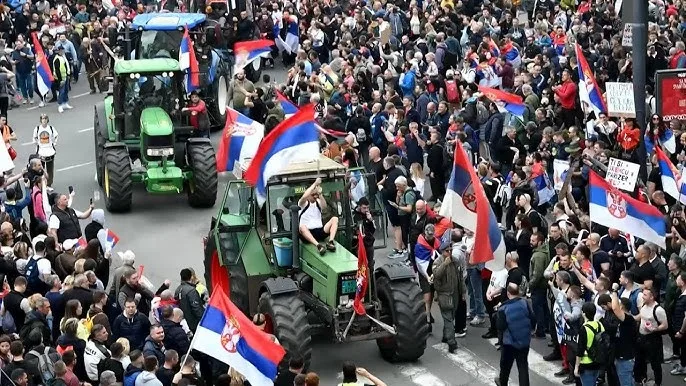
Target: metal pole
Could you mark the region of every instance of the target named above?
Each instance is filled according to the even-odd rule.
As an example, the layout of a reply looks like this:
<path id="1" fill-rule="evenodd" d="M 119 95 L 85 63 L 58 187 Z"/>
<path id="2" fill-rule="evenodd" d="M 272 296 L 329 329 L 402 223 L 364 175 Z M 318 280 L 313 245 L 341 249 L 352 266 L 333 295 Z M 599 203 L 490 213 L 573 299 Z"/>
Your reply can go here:
<path id="1" fill-rule="evenodd" d="M 634 90 L 634 97 L 636 116 L 635 122 L 645 131 L 647 125 L 645 100 L 646 72 L 646 62 L 648 11 L 648 2 L 642 2 L 638 1 L 633 3 L 631 9 L 630 20 L 632 27 L 632 70 Z M 643 181 L 647 180 L 646 157 L 646 150 L 644 140 L 643 131 L 642 133 L 638 149 L 638 158 L 640 166 L 639 176 Z"/>

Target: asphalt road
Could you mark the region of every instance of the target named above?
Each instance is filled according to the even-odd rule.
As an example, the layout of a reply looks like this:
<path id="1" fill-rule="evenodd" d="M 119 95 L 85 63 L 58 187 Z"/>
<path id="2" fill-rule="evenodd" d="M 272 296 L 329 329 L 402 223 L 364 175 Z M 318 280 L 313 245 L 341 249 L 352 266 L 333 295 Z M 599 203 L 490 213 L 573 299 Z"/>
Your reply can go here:
<path id="1" fill-rule="evenodd" d="M 341 383 L 339 376 L 342 362 L 351 359 L 392 386 L 492 385 L 499 369 L 499 352 L 494 349 L 493 342 L 480 339 L 486 328 L 469 328 L 467 337 L 458 340 L 459 350 L 454 354 L 448 354 L 446 345 L 440 343 L 442 326 L 438 310 L 434 308 L 433 314 L 437 321 L 423 357 L 416 363 L 390 364 L 380 359 L 375 342 L 362 342 L 344 345 L 337 345 L 325 342 L 316 342 L 311 368 L 321 376 L 323 386 Z M 188 207 L 185 195 L 171 196 L 150 196 L 142 188 L 135 190 L 132 212 L 122 215 L 106 214 L 106 225 L 117 233 L 121 240 L 116 250 L 123 251 L 130 249 L 136 253 L 137 263 L 145 266 L 145 275 L 154 283 L 158 284 L 167 278 L 178 284 L 178 273 L 183 267 L 191 266 L 203 277 L 202 237 L 207 234 L 211 216 L 215 214 L 215 209 L 198 210 Z M 72 88 L 70 104 L 75 108 L 59 115 L 55 103 L 42 108 L 26 105 L 9 111 L 9 122 L 19 137 L 16 146 L 20 160 L 25 160 L 33 151 L 30 137 L 41 113 L 49 113 L 52 125 L 59 131 L 59 137 L 55 169 L 54 189 L 64 193 L 71 184 L 76 192 L 74 208 L 85 209 L 89 200 L 99 188 L 95 180 L 93 137 L 93 107 L 104 95 L 90 95 L 84 79 Z M 542 356 L 548 353 L 547 341 L 534 340 L 529 357 L 531 384 L 538 386 L 562 383 L 551 374 L 560 368 L 559 362 L 549 363 L 542 360 Z M 670 376 L 665 364 L 665 385 L 682 384 L 682 377 Z M 284 71 L 270 70 L 271 76 L 280 82 L 284 77 Z M 377 251 L 377 262 L 383 264 L 388 251 Z M 510 384 L 516 384 L 516 369 L 513 370 Z M 220 133 L 214 133 L 213 140 L 215 147 Z M 220 195 L 223 191 L 225 182 L 220 181 Z M 120 263 L 115 255 L 113 265 L 117 267 Z M 17 171 L 22 166 L 23 162 L 17 162 Z M 96 206 L 105 206 L 102 202 L 96 201 Z"/>

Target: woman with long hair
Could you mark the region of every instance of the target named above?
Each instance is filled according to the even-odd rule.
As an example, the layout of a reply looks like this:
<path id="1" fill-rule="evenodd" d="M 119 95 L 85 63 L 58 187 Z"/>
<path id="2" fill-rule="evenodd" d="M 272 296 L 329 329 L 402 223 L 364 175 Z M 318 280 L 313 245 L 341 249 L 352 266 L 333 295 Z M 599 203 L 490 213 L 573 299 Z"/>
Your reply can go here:
<path id="1" fill-rule="evenodd" d="M 415 162 L 410 165 L 410 178 L 414 185 L 413 188 L 416 191 L 424 198 L 425 182 L 425 176 L 421 164 Z"/>
<path id="2" fill-rule="evenodd" d="M 83 313 L 83 309 L 80 301 L 75 299 L 71 299 L 66 302 L 65 307 L 65 311 L 64 316 L 60 322 L 60 331 L 64 332 L 64 326 L 67 320 L 72 319 L 70 318 L 75 318 L 79 321 Z"/>

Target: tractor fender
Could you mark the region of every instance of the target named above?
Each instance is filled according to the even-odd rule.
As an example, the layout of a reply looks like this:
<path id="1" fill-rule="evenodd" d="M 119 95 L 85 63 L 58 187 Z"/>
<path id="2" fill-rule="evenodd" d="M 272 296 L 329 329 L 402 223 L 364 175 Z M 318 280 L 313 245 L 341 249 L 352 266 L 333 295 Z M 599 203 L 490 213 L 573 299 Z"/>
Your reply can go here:
<path id="1" fill-rule="evenodd" d="M 104 144 L 104 148 L 106 149 L 117 148 L 125 148 L 127 147 L 125 143 L 121 142 L 108 142 Z"/>
<path id="2" fill-rule="evenodd" d="M 292 279 L 283 277 L 277 277 L 268 279 L 261 283 L 259 293 L 269 292 L 272 296 L 282 294 L 290 293 L 299 291 L 297 284 Z"/>
<path id="3" fill-rule="evenodd" d="M 414 279 L 416 276 L 412 269 L 405 265 L 398 263 L 380 266 L 375 269 L 375 277 L 385 276 L 391 281 L 395 281 L 409 279 Z"/>
<path id="4" fill-rule="evenodd" d="M 195 137 L 190 137 L 192 138 L 188 138 L 187 143 L 189 145 L 205 143 L 211 143 L 211 142 L 209 138 Z"/>

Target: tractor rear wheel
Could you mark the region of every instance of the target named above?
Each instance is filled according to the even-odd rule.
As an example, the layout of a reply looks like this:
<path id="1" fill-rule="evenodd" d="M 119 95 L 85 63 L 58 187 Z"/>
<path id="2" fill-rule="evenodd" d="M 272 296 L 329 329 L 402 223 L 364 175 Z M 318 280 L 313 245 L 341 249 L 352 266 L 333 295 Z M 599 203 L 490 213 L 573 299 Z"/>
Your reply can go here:
<path id="1" fill-rule="evenodd" d="M 209 142 L 201 143 L 190 143 L 187 148 L 187 161 L 193 173 L 192 179 L 187 182 L 187 186 L 188 202 L 191 207 L 202 208 L 208 208 L 214 206 L 216 199 L 218 182 L 216 166 L 216 158 L 214 150 Z"/>
<path id="2" fill-rule="evenodd" d="M 267 291 L 260 296 L 258 307 L 258 311 L 266 316 L 266 325 L 265 332 L 274 334 L 287 352 L 281 364 L 287 364 L 291 357 L 302 357 L 305 361 L 305 369 L 309 369 L 312 353 L 311 336 L 310 325 L 307 318 L 307 312 L 304 304 L 299 297 L 297 292 L 288 293 L 284 294 L 272 295 Z"/>
<path id="3" fill-rule="evenodd" d="M 409 280 L 391 281 L 388 277 L 382 276 L 376 279 L 378 297 L 382 304 L 381 319 L 384 323 L 394 326 L 396 330 L 396 335 L 392 337 L 376 339 L 382 357 L 389 362 L 409 361 L 415 361 L 423 355 L 429 333 L 429 327 L 426 320 L 425 308 L 422 294 L 417 284 Z"/>
<path id="4" fill-rule="evenodd" d="M 109 148 L 104 150 L 104 173 L 103 178 L 106 206 L 110 212 L 126 212 L 131 209 L 132 201 L 132 185 L 131 176 L 132 172 L 131 167 L 130 158 L 126 147 Z"/>
<path id="5" fill-rule="evenodd" d="M 229 87 L 225 75 L 217 75 L 217 78 L 212 86 L 212 90 L 214 99 L 212 115 L 218 122 L 213 122 L 212 129 L 220 130 L 224 127 L 226 119 L 226 108 L 228 105 L 228 93 Z"/>
<path id="6" fill-rule="evenodd" d="M 106 144 L 108 137 L 108 132 L 106 120 L 104 104 L 101 103 L 95 106 L 94 121 L 94 143 L 95 155 L 96 175 L 97 181 L 100 187 L 103 187 L 104 175 L 104 145 Z"/>

